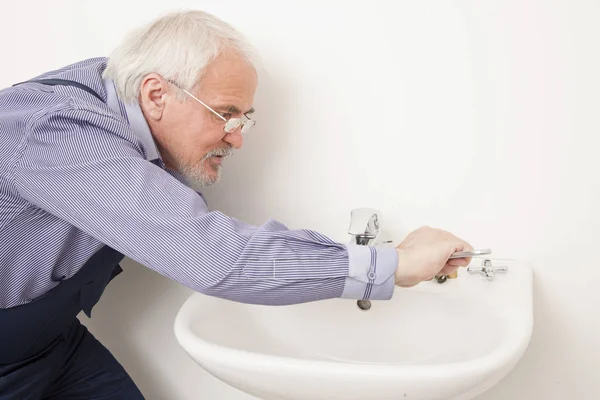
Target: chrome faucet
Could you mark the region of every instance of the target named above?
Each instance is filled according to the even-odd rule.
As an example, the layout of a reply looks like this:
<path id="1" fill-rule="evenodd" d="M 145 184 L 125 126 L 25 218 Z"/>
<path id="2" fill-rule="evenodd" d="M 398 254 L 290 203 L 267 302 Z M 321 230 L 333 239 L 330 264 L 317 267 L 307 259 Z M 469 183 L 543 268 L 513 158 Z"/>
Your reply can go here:
<path id="1" fill-rule="evenodd" d="M 369 208 L 358 208 L 351 211 L 351 220 L 348 232 L 353 238 L 354 242 L 359 245 L 372 245 L 376 244 L 375 241 L 379 234 L 379 221 L 380 217 L 378 212 L 376 210 Z"/>
<path id="2" fill-rule="evenodd" d="M 489 280 L 493 280 L 496 273 L 505 273 L 509 270 L 507 266 L 492 266 L 492 261 L 489 259 L 484 259 L 480 267 L 473 267 L 469 266 L 466 270 L 470 273 L 478 273 L 480 274 Z"/>

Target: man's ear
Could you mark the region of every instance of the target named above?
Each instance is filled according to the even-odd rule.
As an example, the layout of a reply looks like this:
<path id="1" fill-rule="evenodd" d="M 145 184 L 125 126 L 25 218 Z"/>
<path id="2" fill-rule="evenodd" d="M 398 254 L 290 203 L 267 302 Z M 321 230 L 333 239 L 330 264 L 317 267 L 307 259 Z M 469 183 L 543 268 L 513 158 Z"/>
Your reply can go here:
<path id="1" fill-rule="evenodd" d="M 147 74 L 142 81 L 140 86 L 139 103 L 143 110 L 146 117 L 157 121 L 161 119 L 163 114 L 168 86 L 168 83 L 159 75 L 155 73 Z"/>

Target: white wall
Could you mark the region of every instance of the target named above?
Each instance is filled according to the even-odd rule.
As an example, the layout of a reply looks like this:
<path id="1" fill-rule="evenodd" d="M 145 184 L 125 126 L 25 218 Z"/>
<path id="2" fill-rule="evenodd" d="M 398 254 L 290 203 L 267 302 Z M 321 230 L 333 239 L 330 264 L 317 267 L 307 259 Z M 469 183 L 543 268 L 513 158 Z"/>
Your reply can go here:
<path id="1" fill-rule="evenodd" d="M 198 7 L 219 15 L 246 33 L 262 53 L 265 65 L 256 102 L 258 124 L 242 151 L 227 163 L 222 184 L 205 192 L 212 206 L 256 225 L 273 216 L 291 228 L 313 228 L 344 242 L 351 208 L 363 206 L 379 208 L 384 214 L 386 227 L 397 242 L 418 225 L 428 224 L 453 231 L 478 247 L 492 247 L 496 256 L 510 256 L 532 264 L 535 269 L 535 330 L 529 350 L 510 376 L 478 400 L 600 399 L 598 378 L 600 325 L 598 321 L 600 265 L 595 253 L 600 225 L 600 163 L 596 157 L 600 143 L 600 58 L 598 48 L 600 9 L 599 1 L 351 1 L 250 2 L 246 1 L 91 1 L 16 1 L 0 7 L 1 87 L 84 57 L 105 55 L 128 29 L 174 7 Z M 131 261 L 124 272 L 109 288 L 88 325 L 121 360 L 149 399 L 250 399 L 199 369 L 178 347 L 171 331 L 174 315 L 190 291 Z"/>

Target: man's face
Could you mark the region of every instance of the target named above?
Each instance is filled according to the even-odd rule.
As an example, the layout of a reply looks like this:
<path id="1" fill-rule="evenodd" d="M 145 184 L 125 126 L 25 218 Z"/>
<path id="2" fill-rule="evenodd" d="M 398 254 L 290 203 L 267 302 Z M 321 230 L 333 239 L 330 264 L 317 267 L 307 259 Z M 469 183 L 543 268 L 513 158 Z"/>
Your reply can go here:
<path id="1" fill-rule="evenodd" d="M 220 176 L 220 168 L 224 158 L 231 154 L 232 150 L 241 148 L 243 140 L 240 127 L 231 133 L 224 132 L 225 121 L 216 115 L 200 103 L 181 91 L 176 85 L 167 82 L 156 74 L 150 74 L 143 80 L 140 97 L 140 103 L 163 159 L 168 168 L 176 170 L 189 180 L 203 186 L 208 186 L 218 181 Z M 251 118 L 252 105 L 257 84 L 256 71 L 235 54 L 225 54 L 216 59 L 209 65 L 200 81 L 200 89 L 192 94 L 226 119 L 242 117 L 244 113 Z M 183 101 L 175 97 L 178 91 L 185 97 Z"/>

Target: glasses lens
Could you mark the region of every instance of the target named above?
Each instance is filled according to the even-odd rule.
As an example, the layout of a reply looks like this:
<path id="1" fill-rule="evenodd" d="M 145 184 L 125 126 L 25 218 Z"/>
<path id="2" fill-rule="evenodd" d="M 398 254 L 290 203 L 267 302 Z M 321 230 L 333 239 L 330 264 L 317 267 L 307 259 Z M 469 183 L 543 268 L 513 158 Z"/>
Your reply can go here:
<path id="1" fill-rule="evenodd" d="M 253 120 L 247 119 L 249 120 L 246 120 L 242 128 L 242 133 L 246 133 L 250 131 L 253 126 L 255 125 L 255 121 Z"/>
<path id="2" fill-rule="evenodd" d="M 239 118 L 232 118 L 227 121 L 224 129 L 226 133 L 231 133 L 237 129 L 238 129 L 241 124 L 241 119 Z"/>

